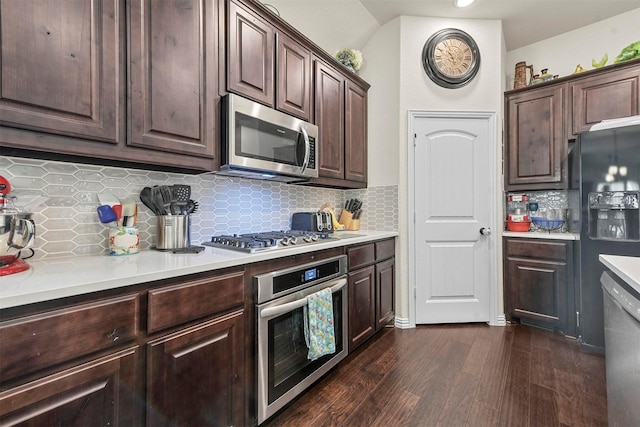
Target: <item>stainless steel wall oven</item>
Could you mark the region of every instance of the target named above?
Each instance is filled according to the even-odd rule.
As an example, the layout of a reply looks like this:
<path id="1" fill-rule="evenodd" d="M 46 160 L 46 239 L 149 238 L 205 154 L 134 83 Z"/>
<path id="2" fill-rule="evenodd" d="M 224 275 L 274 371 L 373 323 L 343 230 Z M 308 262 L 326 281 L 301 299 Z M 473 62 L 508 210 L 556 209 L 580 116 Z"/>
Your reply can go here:
<path id="1" fill-rule="evenodd" d="M 257 340 L 258 424 L 262 423 L 294 398 L 347 356 L 348 348 L 348 314 L 347 257 L 339 256 L 254 277 L 254 284 L 257 290 Z M 333 300 L 334 331 L 336 340 L 336 352 L 312 361 L 308 359 L 308 349 L 305 342 L 303 308 L 307 303 L 307 296 L 327 288 L 331 288 Z"/>

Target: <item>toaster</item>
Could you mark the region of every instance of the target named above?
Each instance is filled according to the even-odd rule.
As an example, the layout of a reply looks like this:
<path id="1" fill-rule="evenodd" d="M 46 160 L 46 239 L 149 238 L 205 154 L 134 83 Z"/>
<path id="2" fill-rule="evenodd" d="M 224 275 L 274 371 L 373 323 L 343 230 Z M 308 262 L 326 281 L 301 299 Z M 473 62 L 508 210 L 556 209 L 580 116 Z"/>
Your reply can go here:
<path id="1" fill-rule="evenodd" d="M 292 219 L 291 229 L 296 230 L 320 232 L 332 233 L 333 230 L 331 214 L 327 212 L 299 212 L 293 214 Z"/>

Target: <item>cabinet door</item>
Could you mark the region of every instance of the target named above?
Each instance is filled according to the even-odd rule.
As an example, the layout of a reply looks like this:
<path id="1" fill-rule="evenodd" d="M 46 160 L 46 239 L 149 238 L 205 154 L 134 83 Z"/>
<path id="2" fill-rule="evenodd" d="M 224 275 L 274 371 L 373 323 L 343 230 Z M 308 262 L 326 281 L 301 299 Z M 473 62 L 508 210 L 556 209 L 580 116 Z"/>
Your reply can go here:
<path id="1" fill-rule="evenodd" d="M 311 52 L 283 33 L 276 34 L 277 44 L 277 75 L 278 80 L 276 100 L 276 108 L 307 121 L 311 121 L 311 102 L 312 94 L 311 90 L 312 68 Z"/>
<path id="2" fill-rule="evenodd" d="M 138 360 L 137 346 L 42 378 L 4 391 L 0 393 L 0 424 L 5 425 L 46 426 L 133 426 L 141 424 L 140 416 L 141 410 L 136 408 L 136 404 L 140 399 L 139 377 L 136 372 Z"/>
<path id="3" fill-rule="evenodd" d="M 166 336 L 148 343 L 148 380 L 147 425 L 183 426 L 188 425 L 244 425 L 244 351 L 243 312 L 239 311 Z"/>
<path id="4" fill-rule="evenodd" d="M 565 86 L 560 85 L 543 88 L 520 93 L 510 96 L 507 100 L 507 169 L 505 175 L 505 186 L 507 190 L 530 189 L 544 189 L 563 188 L 566 184 L 566 168 L 562 168 L 566 162 L 567 142 L 564 138 L 563 127 L 563 101 Z"/>
<path id="5" fill-rule="evenodd" d="M 507 312 L 511 317 L 530 319 L 545 324 L 549 327 L 561 331 L 565 331 L 567 320 L 567 297 L 566 293 L 567 271 L 567 266 L 565 262 L 515 258 L 507 258 L 505 280 L 508 303 Z"/>
<path id="6" fill-rule="evenodd" d="M 319 155 L 317 155 L 318 162 L 319 176 L 323 177 L 344 179 L 344 156 L 345 148 L 344 137 L 345 89 L 343 76 L 331 67 L 316 59 L 315 68 L 315 123 L 319 129 Z"/>
<path id="7" fill-rule="evenodd" d="M 571 102 L 572 120 L 569 138 L 573 138 L 580 132 L 588 131 L 591 126 L 603 120 L 626 117 L 640 114 L 639 106 L 640 88 L 640 67 L 634 67 L 633 69 L 617 71 L 576 81 L 570 85 Z"/>
<path id="8" fill-rule="evenodd" d="M 367 182 L 367 92 L 349 81 L 346 81 L 346 87 L 345 118 L 345 179 L 362 182 Z"/>
<path id="9" fill-rule="evenodd" d="M 394 319 L 395 297 L 395 259 L 392 258 L 375 265 L 376 283 L 376 330 L 379 330 Z"/>
<path id="10" fill-rule="evenodd" d="M 240 94 L 274 108 L 274 30 L 271 25 L 249 10 L 232 1 L 229 4 L 229 14 L 227 39 L 228 61 L 227 90 Z"/>
<path id="11" fill-rule="evenodd" d="M 348 274 L 349 298 L 349 350 L 350 352 L 356 348 L 375 333 L 376 329 L 375 310 L 375 277 L 374 266 L 371 266 Z"/>
<path id="12" fill-rule="evenodd" d="M 120 42 L 125 28 L 120 26 L 124 16 L 121 0 L 89 0 L 80 2 L 28 0 L 1 0 L 0 5 L 0 38 L 2 45 L 0 68 L 0 123 L 14 127 L 31 129 L 54 134 L 75 136 L 115 144 L 124 139 L 124 49 Z"/>
<path id="13" fill-rule="evenodd" d="M 131 0 L 130 5 L 130 44 L 129 145 L 174 153 L 195 155 L 212 158 L 216 152 L 218 112 L 217 79 L 217 21 L 216 0 L 172 0 L 157 2 L 142 0 Z"/>

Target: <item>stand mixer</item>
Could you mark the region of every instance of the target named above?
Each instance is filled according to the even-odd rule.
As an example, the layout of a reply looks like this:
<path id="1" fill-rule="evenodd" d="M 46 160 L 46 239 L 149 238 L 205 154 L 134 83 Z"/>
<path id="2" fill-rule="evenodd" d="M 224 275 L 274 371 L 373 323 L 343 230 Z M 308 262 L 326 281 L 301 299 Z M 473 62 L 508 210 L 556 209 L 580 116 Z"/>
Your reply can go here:
<path id="1" fill-rule="evenodd" d="M 32 246 L 35 239 L 35 223 L 31 218 L 31 214 L 22 212 L 14 206 L 12 201 L 7 197 L 11 190 L 11 185 L 4 177 L 0 176 L 0 276 L 21 272 L 29 269 L 29 265 L 24 260 L 20 258 L 21 251 Z"/>

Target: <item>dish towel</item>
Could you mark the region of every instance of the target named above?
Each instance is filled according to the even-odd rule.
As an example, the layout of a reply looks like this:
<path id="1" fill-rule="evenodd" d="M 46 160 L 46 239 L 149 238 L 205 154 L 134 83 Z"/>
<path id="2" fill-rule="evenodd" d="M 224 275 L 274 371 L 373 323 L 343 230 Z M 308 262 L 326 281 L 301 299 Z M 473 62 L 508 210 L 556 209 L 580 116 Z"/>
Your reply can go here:
<path id="1" fill-rule="evenodd" d="M 305 339 L 308 349 L 308 360 L 315 360 L 324 355 L 335 353 L 336 349 L 335 342 L 332 297 L 331 289 L 328 288 L 307 296 L 307 304 L 304 308 L 304 325 Z"/>

